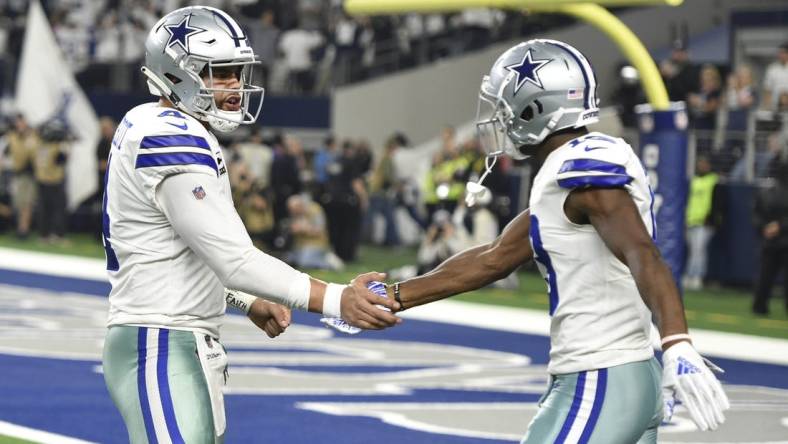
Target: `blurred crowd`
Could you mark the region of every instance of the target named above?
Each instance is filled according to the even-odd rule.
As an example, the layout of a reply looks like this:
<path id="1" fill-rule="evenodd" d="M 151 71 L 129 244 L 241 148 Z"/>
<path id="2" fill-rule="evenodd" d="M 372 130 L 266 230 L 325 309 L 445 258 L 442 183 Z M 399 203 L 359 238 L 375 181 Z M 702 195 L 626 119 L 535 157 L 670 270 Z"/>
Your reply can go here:
<path id="1" fill-rule="evenodd" d="M 543 15 L 537 20 L 523 14 L 483 8 L 470 9 L 454 14 L 410 15 L 354 18 L 344 13 L 339 0 L 72 0 L 42 0 L 56 37 L 80 83 L 92 90 L 103 89 L 126 91 L 141 83 L 139 71 L 128 67 L 138 66 L 144 55 L 144 40 L 148 31 L 164 13 L 186 5 L 197 4 L 221 8 L 239 19 L 262 62 L 257 78 L 274 94 L 325 94 L 331 87 L 388 73 L 445 57 L 482 48 L 495 41 L 543 31 L 554 26 L 569 23 L 571 19 L 555 15 Z M 0 20 L 0 84 L 4 91 L 12 91 L 14 66 L 21 47 L 27 7 L 27 0 L 2 0 Z"/>
<path id="2" fill-rule="evenodd" d="M 490 189 L 469 209 L 464 203 L 465 183 L 479 178 L 486 165 L 476 140 L 458 140 L 452 127 L 440 130 L 441 144 L 425 177 L 414 178 L 402 156 L 409 146 L 407 135 L 394 132 L 381 147 L 371 147 L 369 142 L 328 136 L 319 146 L 306 146 L 293 134 L 275 133 L 264 137 L 259 128 L 243 139 L 223 141 L 232 162 L 229 172 L 237 209 L 256 245 L 300 267 L 338 270 L 356 259 L 360 242 L 372 242 L 387 246 L 418 244 L 418 262 L 392 271 L 394 280 L 422 273 L 465 247 L 492 240 L 518 209 L 512 200 L 511 161 L 502 158 L 484 184 Z M 723 182 L 758 184 L 754 224 L 763 243 L 754 312 L 763 313 L 778 271 L 788 267 L 788 206 L 784 198 L 788 172 L 788 41 L 779 47 L 769 63 L 728 66 L 694 63 L 686 45 L 679 40 L 659 67 L 671 100 L 686 102 L 695 148 L 696 173 L 691 182 L 686 216 L 688 257 L 684 287 L 699 290 L 705 279 L 709 240 L 722 224 L 725 212 L 716 186 Z M 272 92 L 290 94 L 324 94 L 332 87 L 478 49 L 498 40 L 535 33 L 570 21 L 563 17 L 541 15 L 538 20 L 520 13 L 507 13 L 481 8 L 460 13 L 354 18 L 343 13 L 340 0 L 199 0 L 200 4 L 222 8 L 239 18 L 263 64 L 255 75 Z M 99 233 L 103 179 L 109 147 L 117 123 L 109 117 L 101 117 L 101 140 L 96 149 L 98 191 L 71 213 L 66 211 L 65 176 L 71 136 L 57 119 L 34 129 L 19 115 L 0 119 L 0 231 L 13 231 L 21 240 L 35 233 L 45 242 L 62 244 L 69 220 L 74 230 Z M 138 83 L 145 35 L 163 12 L 196 2 L 179 0 L 42 0 L 58 41 L 80 82 L 91 90 L 125 90 Z M 0 92 L 10 94 L 25 22 L 26 0 L 0 0 Z M 635 68 L 624 66 L 613 99 L 625 128 L 637 128 L 634 106 L 645 101 Z M 501 285 L 517 285 L 509 279 Z"/>
<path id="3" fill-rule="evenodd" d="M 409 149 L 408 137 L 400 132 L 392 134 L 381 149 L 375 151 L 368 141 L 326 137 L 321 145 L 305 147 L 297 136 L 278 133 L 264 139 L 260 129 L 255 129 L 248 138 L 224 140 L 225 157 L 230 159 L 228 172 L 237 210 L 254 242 L 263 249 L 303 268 L 340 269 L 357 258 L 360 242 L 368 242 L 393 247 L 421 244 L 418 268 L 425 271 L 452 254 L 476 243 L 491 241 L 510 219 L 513 211 L 509 195 L 508 171 L 512 163 L 504 160 L 496 164 L 495 172 L 486 183 L 489 190 L 479 204 L 469 209 L 463 203 L 466 181 L 478 179 L 485 167 L 484 156 L 475 140 L 456 141 L 453 127 L 442 129 L 441 144 L 425 177 L 415 177 L 403 168 L 399 154 Z M 111 142 L 117 123 L 107 116 L 100 118 L 101 138 L 96 148 L 98 189 L 95 194 L 71 212 L 67 212 L 65 191 L 66 165 L 71 137 L 56 121 L 34 129 L 21 115 L 15 115 L 0 127 L 0 231 L 11 231 L 21 240 L 33 235 L 47 243 L 63 243 L 68 221 L 72 223 L 69 230 L 100 234 L 104 176 Z"/>
<path id="4" fill-rule="evenodd" d="M 305 148 L 299 139 L 292 135 L 277 134 L 267 139 L 256 133 L 243 142 L 228 142 L 227 150 L 232 161 L 229 172 L 237 208 L 255 242 L 266 251 L 272 252 L 299 266 L 310 268 L 341 269 L 345 264 L 356 260 L 360 243 L 367 242 L 393 247 L 401 246 L 413 239 L 420 244 L 419 263 L 413 266 L 428 269 L 454 253 L 485 239 L 492 240 L 511 216 L 506 169 L 510 164 L 501 161 L 496 179 L 487 183 L 490 187 L 486 200 L 470 209 L 463 202 L 466 181 L 478 178 L 484 167 L 484 156 L 475 140 L 456 142 L 453 128 L 447 126 L 442 133 L 442 146 L 433 159 L 426 177 L 415 179 L 402 168 L 401 153 L 408 150 L 409 140 L 403 133 L 392 133 L 381 150 L 374 150 L 367 141 L 327 137 L 320 146 Z M 403 236 L 403 231 L 417 232 L 416 236 Z M 372 151 L 380 153 L 375 159 Z"/>
<path id="5" fill-rule="evenodd" d="M 777 156 L 769 164 L 771 177 L 764 185 L 754 188 L 754 197 L 750 217 L 759 247 L 756 276 L 753 281 L 754 296 L 751 311 L 757 315 L 769 315 L 769 301 L 780 274 L 788 278 L 788 159 Z M 686 236 L 687 258 L 682 284 L 685 290 L 702 290 L 707 282 L 706 276 L 710 255 L 709 245 L 714 235 L 725 229 L 726 218 L 730 217 L 730 197 L 726 198 L 721 187 L 721 175 L 715 172 L 708 157 L 701 154 L 697 159 L 694 174 L 690 181 L 686 213 Z M 785 309 L 788 313 L 788 286 L 783 280 L 783 288 Z M 743 233 L 731 233 L 737 237 L 748 237 Z"/>
<path id="6" fill-rule="evenodd" d="M 779 46 L 773 59 L 765 63 L 752 65 L 743 63 L 732 66 L 694 63 L 685 42 L 677 41 L 673 45 L 669 58 L 660 62 L 659 67 L 671 101 L 684 101 L 687 107 L 690 125 L 695 137 L 697 155 L 707 157 L 715 171 L 731 181 L 748 181 L 775 176 L 775 161 L 788 158 L 788 41 Z M 636 72 L 631 66 L 624 66 L 621 71 L 619 86 L 614 99 L 621 113 L 622 124 L 634 129 L 637 125 L 634 107 L 645 101 Z M 747 145 L 750 139 L 754 144 L 752 151 L 753 159 L 748 158 Z"/>
<path id="7" fill-rule="evenodd" d="M 66 210 L 65 167 L 68 154 L 68 135 L 62 122 L 54 120 L 38 128 L 32 128 L 22 115 L 16 115 L 8 122 L 3 122 L 0 128 L 0 230 L 15 228 L 16 234 L 20 239 L 26 239 L 35 226 L 44 241 L 51 243 L 64 243 L 67 217 Z"/>
<path id="8" fill-rule="evenodd" d="M 756 184 L 751 218 L 760 244 L 760 259 L 754 285 L 753 313 L 760 315 L 768 315 L 770 295 L 781 271 L 788 277 L 788 200 L 785 193 L 788 180 L 788 41 L 779 46 L 772 61 L 762 66 L 739 65 L 721 68 L 712 64 L 694 65 L 686 47 L 679 42 L 673 47 L 670 58 L 659 64 L 671 101 L 684 101 L 687 105 L 690 127 L 694 135 L 695 173 L 691 179 L 686 210 L 686 233 L 687 261 L 683 278 L 683 288 L 694 290 L 702 289 L 706 280 L 710 240 L 723 228 L 728 211 L 719 184 Z M 624 122 L 636 126 L 635 118 L 631 110 Z M 784 285 L 785 304 L 788 311 L 788 285 Z"/>
<path id="9" fill-rule="evenodd" d="M 339 270 L 356 260 L 361 242 L 396 248 L 403 245 L 418 246 L 416 263 L 388 271 L 392 279 L 403 279 L 429 271 L 445 259 L 469 247 L 492 241 L 518 210 L 511 200 L 513 161 L 502 157 L 485 183 L 487 190 L 470 209 L 464 202 L 467 181 L 476 181 L 485 169 L 484 156 L 476 139 L 458 140 L 454 128 L 446 126 L 440 133 L 440 145 L 425 176 L 413 178 L 408 161 L 401 156 L 410 150 L 407 135 L 394 132 L 379 150 L 366 141 L 326 137 L 320 145 L 305 147 L 295 135 L 276 133 L 266 139 L 258 128 L 247 138 L 223 141 L 235 205 L 253 241 L 260 248 L 302 268 Z M 71 137 L 56 120 L 34 129 L 18 114 L 0 128 L 0 232 L 13 231 L 20 240 L 35 234 L 42 242 L 63 244 L 68 220 L 75 222 L 74 213 L 84 213 L 87 224 L 69 229 L 100 234 L 104 171 L 117 122 L 106 116 L 100 119 L 101 139 L 96 148 L 98 191 L 69 216 L 66 210 L 65 169 Z M 761 240 L 760 267 L 755 284 L 754 313 L 768 314 L 768 300 L 780 271 L 788 272 L 788 162 L 778 154 L 768 163 L 774 179 L 756 191 L 752 224 Z M 707 269 L 709 241 L 724 222 L 726 210 L 718 188 L 722 177 L 715 171 L 708 155 L 699 153 L 688 196 L 686 220 L 688 256 L 683 285 L 688 289 L 702 289 Z M 506 288 L 517 288 L 516 274 L 495 284 Z"/>

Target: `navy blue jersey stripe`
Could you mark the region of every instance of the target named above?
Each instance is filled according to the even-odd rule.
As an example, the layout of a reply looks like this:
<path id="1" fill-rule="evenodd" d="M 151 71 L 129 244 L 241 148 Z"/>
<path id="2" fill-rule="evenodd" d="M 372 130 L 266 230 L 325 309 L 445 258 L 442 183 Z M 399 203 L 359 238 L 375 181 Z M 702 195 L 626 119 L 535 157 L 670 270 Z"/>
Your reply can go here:
<path id="1" fill-rule="evenodd" d="M 102 226 L 103 246 L 105 251 L 106 261 L 106 269 L 110 271 L 119 271 L 119 263 L 115 252 L 111 245 L 110 220 L 107 208 L 108 206 L 108 194 L 109 190 L 107 186 L 110 172 L 110 165 L 112 161 L 112 153 L 110 152 L 107 161 L 107 165 L 103 179 L 104 187 L 104 193 L 102 199 Z"/>
<path id="2" fill-rule="evenodd" d="M 140 168 L 164 166 L 194 164 L 208 166 L 218 173 L 218 169 L 215 161 L 213 157 L 207 154 L 184 152 L 179 152 L 175 153 L 165 153 L 143 154 L 138 155 L 136 161 L 135 168 Z"/>
<path id="3" fill-rule="evenodd" d="M 542 243 L 538 219 L 534 214 L 529 217 L 531 221 L 530 232 L 530 236 L 533 244 L 533 248 L 536 255 L 535 260 L 543 265 L 547 271 L 548 275 L 547 283 L 549 292 L 549 314 L 552 316 L 557 306 L 559 298 L 556 274 L 550 258 Z"/>
<path id="4" fill-rule="evenodd" d="M 210 150 L 210 147 L 205 138 L 199 136 L 189 135 L 159 135 L 155 136 L 145 136 L 140 143 L 140 148 L 152 148 L 175 147 L 195 147 Z"/>
<path id="5" fill-rule="evenodd" d="M 558 173 L 575 172 L 586 172 L 593 171 L 621 175 L 626 175 L 626 168 L 622 165 L 596 159 L 571 159 L 564 162 L 558 172 Z"/>
<path id="6" fill-rule="evenodd" d="M 615 188 L 624 186 L 630 183 L 634 179 L 627 175 L 593 175 L 591 176 L 580 176 L 563 179 L 558 179 L 558 185 L 564 188 L 574 189 L 575 188 L 589 188 L 593 187 L 600 188 Z"/>

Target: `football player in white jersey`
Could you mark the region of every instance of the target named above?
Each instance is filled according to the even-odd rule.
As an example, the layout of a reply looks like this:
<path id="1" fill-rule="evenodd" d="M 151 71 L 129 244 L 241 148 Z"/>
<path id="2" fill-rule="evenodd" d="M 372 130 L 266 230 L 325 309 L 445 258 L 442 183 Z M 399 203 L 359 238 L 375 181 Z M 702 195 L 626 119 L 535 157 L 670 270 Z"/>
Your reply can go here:
<path id="1" fill-rule="evenodd" d="M 389 286 L 389 294 L 405 309 L 482 287 L 504 277 L 534 257 L 547 283 L 551 321 L 550 386 L 522 442 L 530 444 L 559 443 L 638 444 L 656 443 L 657 428 L 664 419 L 669 420 L 678 401 L 686 407 L 699 430 L 714 429 L 724 421 L 723 411 L 729 408 L 727 397 L 710 368 L 718 369 L 699 355 L 691 343 L 679 292 L 654 242 L 656 234 L 652 195 L 644 169 L 629 145 L 623 140 L 587 130 L 585 126 L 597 121 L 596 79 L 588 59 L 570 45 L 554 40 L 530 40 L 510 48 L 499 57 L 481 84 L 478 127 L 482 142 L 488 147 L 488 163 L 505 154 L 520 160 L 532 155 L 539 167 L 530 196 L 531 207 L 515 218 L 495 241 L 461 252 L 425 275 Z M 652 317 L 662 337 L 663 370 L 654 357 L 650 336 Z M 470 199 L 483 188 L 477 183 L 468 184 Z M 489 114 L 481 109 L 489 105 Z"/>
<path id="2" fill-rule="evenodd" d="M 153 27 L 146 39 L 145 73 L 151 93 L 160 97 L 158 102 L 141 105 L 128 112 L 117 129 L 109 156 L 103 207 L 103 237 L 111 285 L 109 327 L 104 346 L 103 371 L 110 394 L 123 417 L 132 443 L 213 443 L 222 441 L 226 426 L 222 392 L 226 375 L 226 356 L 218 336 L 227 303 L 247 312 L 251 320 L 273 338 L 282 332 L 290 323 L 290 307 L 342 318 L 359 328 L 380 329 L 395 325 L 400 319 L 376 305 L 397 311 L 398 304 L 369 292 L 365 283 L 385 277 L 377 272 L 360 275 L 349 287 L 316 280 L 255 248 L 233 206 L 225 159 L 213 131 L 231 131 L 239 125 L 254 123 L 261 108 L 263 89 L 246 83 L 252 78 L 251 68 L 257 61 L 239 24 L 221 10 L 205 7 L 187 7 L 168 14 Z M 263 297 L 277 303 L 266 302 L 252 295 Z"/>

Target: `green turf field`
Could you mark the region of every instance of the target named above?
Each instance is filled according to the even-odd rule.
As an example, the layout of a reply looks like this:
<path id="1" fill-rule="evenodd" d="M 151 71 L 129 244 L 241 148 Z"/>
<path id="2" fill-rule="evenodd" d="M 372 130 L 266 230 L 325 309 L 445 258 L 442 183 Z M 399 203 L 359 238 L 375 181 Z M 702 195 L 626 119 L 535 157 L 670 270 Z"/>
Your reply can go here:
<path id="1" fill-rule="evenodd" d="M 32 444 L 33 442 L 20 439 L 11 437 L 5 436 L 0 435 L 0 444 Z"/>
<path id="2" fill-rule="evenodd" d="M 685 293 L 685 303 L 688 320 L 691 327 L 775 337 L 788 339 L 788 318 L 781 295 L 775 294 L 771 302 L 771 315 L 767 317 L 755 317 L 750 311 L 751 293 L 739 290 L 723 288 L 692 292 Z M 519 275 L 521 288 L 517 291 L 485 289 L 457 296 L 453 299 L 500 305 L 547 310 L 548 305 L 544 281 L 538 274 L 532 271 L 521 271 Z M 415 262 L 415 250 L 408 248 L 389 249 L 380 247 L 362 247 L 359 261 L 342 272 L 314 271 L 315 276 L 335 282 L 346 282 L 360 273 L 370 271 L 384 271 Z M 1 235 L 0 246 L 20 249 L 103 258 L 103 249 L 97 240 L 85 235 L 75 235 L 68 238 L 68 245 L 52 245 L 34 240 L 20 241 L 9 235 Z"/>

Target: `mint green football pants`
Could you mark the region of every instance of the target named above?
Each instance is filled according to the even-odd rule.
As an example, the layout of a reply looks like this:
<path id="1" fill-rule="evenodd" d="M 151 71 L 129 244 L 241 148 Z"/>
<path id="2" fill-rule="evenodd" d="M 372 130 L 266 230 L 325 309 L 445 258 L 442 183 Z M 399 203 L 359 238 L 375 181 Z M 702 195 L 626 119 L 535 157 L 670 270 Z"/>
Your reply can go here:
<path id="1" fill-rule="evenodd" d="M 521 443 L 526 444 L 657 444 L 657 429 L 662 420 L 661 367 L 655 358 L 645 361 L 635 362 L 609 368 L 562 375 L 552 375 L 548 390 L 539 402 L 539 408 Z"/>
<path id="2" fill-rule="evenodd" d="M 131 444 L 181 443 L 190 444 L 210 444 L 221 443 L 223 437 L 216 437 L 209 387 L 198 356 L 194 332 L 131 326 L 113 326 L 108 331 L 104 345 L 103 369 L 106 386 L 125 423 Z"/>

